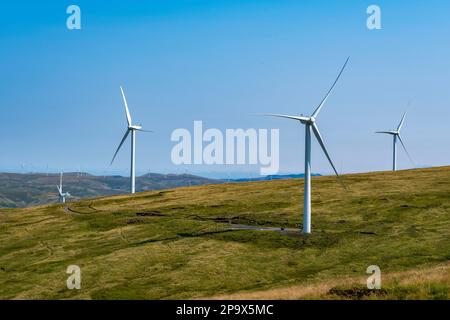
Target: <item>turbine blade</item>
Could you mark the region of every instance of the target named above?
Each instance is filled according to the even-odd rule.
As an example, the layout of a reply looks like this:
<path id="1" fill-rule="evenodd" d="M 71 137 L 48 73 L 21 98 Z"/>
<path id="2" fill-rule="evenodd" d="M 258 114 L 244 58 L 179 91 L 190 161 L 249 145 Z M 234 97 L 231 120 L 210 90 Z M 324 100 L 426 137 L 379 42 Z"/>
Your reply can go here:
<path id="1" fill-rule="evenodd" d="M 126 115 L 128 126 L 131 126 L 132 124 L 132 122 L 128 107 L 126 99 L 122 86 L 120 87 L 124 103 L 125 107 Z"/>
<path id="2" fill-rule="evenodd" d="M 403 116 L 398 126 L 397 130 L 398 132 L 400 131 L 402 127 L 406 116 L 406 111 L 403 115 Z"/>
<path id="3" fill-rule="evenodd" d="M 308 121 L 309 119 L 308 117 L 296 116 L 285 115 L 277 114 L 264 114 L 264 116 L 268 116 L 275 117 L 285 118 L 293 120 L 304 121 Z"/>
<path id="4" fill-rule="evenodd" d="M 137 131 L 145 132 L 150 133 L 154 133 L 154 131 L 141 129 L 134 129 Z"/>
<path id="5" fill-rule="evenodd" d="M 130 129 L 127 129 L 127 130 L 124 135 L 114 155 L 110 164 L 111 166 L 116 156 L 120 149 L 127 137 L 130 131 Z"/>
<path id="6" fill-rule="evenodd" d="M 395 133 L 391 131 L 378 131 L 374 133 L 381 134 L 385 134 L 394 135 Z"/>
<path id="7" fill-rule="evenodd" d="M 326 101 L 333 90 L 340 77 L 349 61 L 350 57 L 348 57 L 341 70 L 333 84 L 326 95 L 312 115 L 312 117 L 317 117 Z"/>
<path id="8" fill-rule="evenodd" d="M 60 176 L 60 187 L 62 193 L 62 178 L 63 174 L 61 171 Z"/>
<path id="9" fill-rule="evenodd" d="M 415 167 L 415 163 L 407 150 L 405 145 L 400 135 L 396 136 L 398 137 L 402 145 L 402 146 L 406 153 L 409 159 Z"/>
<path id="10" fill-rule="evenodd" d="M 325 146 L 324 142 L 316 124 L 314 123 L 312 126 L 313 131 L 322 149 L 330 163 L 337 177 L 338 176 L 339 178 L 339 175 L 335 167 L 327 150 Z"/>
<path id="11" fill-rule="evenodd" d="M 59 186 L 57 184 L 57 188 L 60 196 L 62 196 L 62 193 Z"/>

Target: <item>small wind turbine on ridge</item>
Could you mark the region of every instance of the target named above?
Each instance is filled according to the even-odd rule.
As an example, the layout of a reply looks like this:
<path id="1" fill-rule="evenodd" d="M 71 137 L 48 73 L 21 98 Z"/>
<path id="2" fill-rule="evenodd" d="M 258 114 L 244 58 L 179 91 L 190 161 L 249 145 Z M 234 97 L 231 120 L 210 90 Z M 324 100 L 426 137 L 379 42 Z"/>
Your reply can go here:
<path id="1" fill-rule="evenodd" d="M 60 182 L 59 187 L 57 184 L 58 193 L 59 191 L 59 197 L 60 203 L 65 203 L 66 201 L 66 197 L 70 197 L 71 196 L 69 192 L 63 192 L 63 174 L 61 171 L 60 176 Z"/>
<path id="2" fill-rule="evenodd" d="M 406 117 L 406 112 L 405 112 L 402 117 L 400 122 L 396 130 L 386 131 L 379 131 L 375 133 L 380 134 L 387 134 L 392 136 L 393 138 L 393 171 L 397 171 L 397 140 L 399 140 L 403 148 L 411 162 L 414 164 L 414 162 L 406 148 L 405 144 L 404 143 L 400 134 L 402 128 Z"/>

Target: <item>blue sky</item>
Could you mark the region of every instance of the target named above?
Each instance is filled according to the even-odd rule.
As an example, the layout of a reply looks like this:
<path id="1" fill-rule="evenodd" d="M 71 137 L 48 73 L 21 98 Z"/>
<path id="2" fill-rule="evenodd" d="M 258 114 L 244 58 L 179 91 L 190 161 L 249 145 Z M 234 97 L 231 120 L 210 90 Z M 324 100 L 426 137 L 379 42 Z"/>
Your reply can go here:
<path id="1" fill-rule="evenodd" d="M 256 167 L 176 167 L 171 163 L 170 152 L 175 143 L 170 141 L 170 133 L 177 128 L 192 129 L 194 120 L 202 120 L 206 128 L 280 128 L 280 172 L 303 172 L 304 128 L 293 122 L 255 116 L 260 113 L 310 114 L 325 94 L 347 56 L 351 57 L 349 65 L 318 119 L 318 123 L 336 166 L 343 172 L 359 172 L 390 169 L 391 163 L 391 141 L 389 137 L 374 135 L 374 131 L 395 128 L 409 100 L 412 100 L 402 136 L 417 165 L 449 165 L 450 119 L 450 3 L 446 1 L 295 1 L 178 1 L 3 1 L 0 10 L 0 119 L 0 170 L 20 171 L 23 163 L 26 170 L 73 170 L 79 167 L 86 171 L 127 174 L 129 162 L 128 143 L 111 167 L 109 163 L 126 126 L 119 86 L 124 85 L 133 118 L 154 134 L 138 134 L 137 172 L 189 172 L 211 175 L 215 172 L 257 172 Z M 66 28 L 66 7 L 71 4 L 79 4 L 82 14 L 82 30 L 70 31 Z M 380 5 L 382 12 L 382 31 L 366 29 L 366 8 L 371 4 Z M 313 171 L 326 174 L 332 171 L 315 141 L 313 147 Z M 405 154 L 399 149 L 399 168 L 409 168 L 411 164 Z"/>

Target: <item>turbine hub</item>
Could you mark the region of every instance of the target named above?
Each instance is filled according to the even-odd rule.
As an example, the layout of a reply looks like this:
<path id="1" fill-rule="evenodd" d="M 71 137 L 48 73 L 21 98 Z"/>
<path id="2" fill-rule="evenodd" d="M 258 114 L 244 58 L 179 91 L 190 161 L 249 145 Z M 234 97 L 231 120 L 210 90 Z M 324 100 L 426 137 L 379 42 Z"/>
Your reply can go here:
<path id="1" fill-rule="evenodd" d="M 315 123 L 316 120 L 315 117 L 310 117 L 309 121 L 312 123 Z"/>

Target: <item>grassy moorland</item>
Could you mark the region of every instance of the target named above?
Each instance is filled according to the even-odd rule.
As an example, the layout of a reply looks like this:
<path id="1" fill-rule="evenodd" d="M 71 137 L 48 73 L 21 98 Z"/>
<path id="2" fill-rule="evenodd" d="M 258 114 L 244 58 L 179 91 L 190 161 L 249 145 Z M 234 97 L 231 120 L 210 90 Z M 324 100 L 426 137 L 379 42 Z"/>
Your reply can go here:
<path id="1" fill-rule="evenodd" d="M 313 177 L 313 234 L 307 236 L 290 231 L 237 230 L 235 224 L 299 228 L 301 222 L 303 180 L 286 180 L 190 187 L 81 201 L 62 205 L 52 205 L 29 208 L 0 210 L 0 299 L 170 299 L 193 298 L 323 298 L 448 299 L 450 295 L 450 211 L 450 167 L 350 175 L 342 176 L 347 189 L 343 189 L 333 177 Z M 370 265 L 379 265 L 383 275 L 383 289 L 375 294 L 364 289 L 366 268 Z M 66 267 L 72 264 L 80 266 L 82 273 L 81 290 L 67 290 L 66 285 Z"/>

